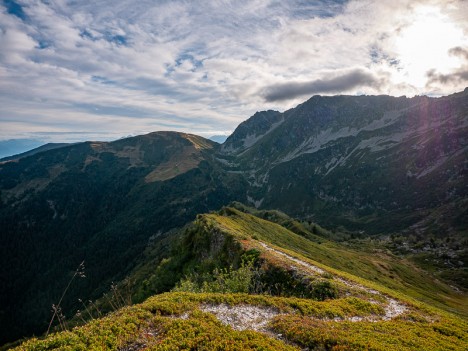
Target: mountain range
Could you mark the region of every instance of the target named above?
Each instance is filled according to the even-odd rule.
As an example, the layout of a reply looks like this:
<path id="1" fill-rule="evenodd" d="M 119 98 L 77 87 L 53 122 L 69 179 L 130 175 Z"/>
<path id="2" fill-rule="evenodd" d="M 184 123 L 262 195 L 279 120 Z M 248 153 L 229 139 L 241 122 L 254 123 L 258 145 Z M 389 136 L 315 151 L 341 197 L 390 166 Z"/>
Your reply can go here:
<path id="1" fill-rule="evenodd" d="M 466 178 L 468 167 L 468 90 L 445 97 L 335 96 L 316 96 L 286 112 L 268 111 L 258 112 L 237 127 L 223 144 L 187 133 L 160 132 L 108 142 L 86 142 L 43 149 L 0 162 L 0 278 L 3 283 L 0 292 L 0 343 L 46 331 L 50 315 L 50 306 L 60 300 L 63 290 L 79 263 L 85 261 L 87 278 L 76 282 L 61 306 L 66 315 L 79 308 L 78 300 L 97 301 L 116 283 L 128 279 L 133 301 L 139 302 L 152 295 L 173 289 L 190 270 L 204 262 L 204 273 L 210 273 L 217 267 L 241 266 L 240 256 L 206 259 L 212 255 L 201 248 L 214 244 L 210 238 L 180 246 L 189 225 L 200 214 L 219 210 L 227 206 L 237 219 L 233 222 L 215 217 L 216 227 L 231 233 L 240 231 L 238 220 L 251 225 L 246 233 L 264 240 L 261 227 L 282 226 L 307 240 L 293 247 L 278 239 L 272 243 L 349 274 L 376 281 L 382 285 L 454 313 L 466 315 L 462 301 L 468 287 L 466 276 L 468 213 L 468 185 Z M 393 258 L 374 262 L 370 255 L 349 254 L 349 262 L 338 261 L 339 252 L 359 252 L 358 246 L 370 247 Z M 338 245 L 322 256 L 317 248 L 300 251 L 308 243 Z M 418 278 L 410 270 L 421 269 L 429 275 L 414 290 L 407 287 Z M 262 283 L 273 286 L 284 278 L 276 281 L 268 274 Z M 434 283 L 433 295 L 442 294 L 440 299 L 424 295 Z M 270 222 L 280 222 L 273 225 L 255 220 L 255 215 Z M 251 213 L 248 221 L 242 218 L 244 212 Z M 399 259 L 412 261 L 394 265 Z M 251 206 L 232 205 L 233 201 Z M 279 290 L 271 294 L 283 295 Z"/>

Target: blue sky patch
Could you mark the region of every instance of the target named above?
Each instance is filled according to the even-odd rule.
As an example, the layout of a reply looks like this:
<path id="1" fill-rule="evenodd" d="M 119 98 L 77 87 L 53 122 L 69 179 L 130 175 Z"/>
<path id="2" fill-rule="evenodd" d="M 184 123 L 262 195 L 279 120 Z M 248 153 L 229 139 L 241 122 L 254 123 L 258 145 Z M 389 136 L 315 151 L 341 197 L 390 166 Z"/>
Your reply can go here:
<path id="1" fill-rule="evenodd" d="M 24 21 L 27 19 L 27 16 L 23 10 L 22 6 L 15 1 L 11 0 L 5 0 L 3 1 L 8 13 L 17 17 Z"/>
<path id="2" fill-rule="evenodd" d="M 109 34 L 105 35 L 105 37 L 106 40 L 115 44 L 119 46 L 126 46 L 127 44 L 127 39 L 125 36 L 121 35 L 114 35 Z"/>

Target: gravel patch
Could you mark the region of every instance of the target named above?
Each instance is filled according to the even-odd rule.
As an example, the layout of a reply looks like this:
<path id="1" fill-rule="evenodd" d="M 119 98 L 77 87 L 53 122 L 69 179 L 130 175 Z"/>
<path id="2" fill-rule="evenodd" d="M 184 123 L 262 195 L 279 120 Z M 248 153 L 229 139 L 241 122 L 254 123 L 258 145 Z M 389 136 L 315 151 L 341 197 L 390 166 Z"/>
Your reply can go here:
<path id="1" fill-rule="evenodd" d="M 274 317 L 280 314 L 280 313 L 277 309 L 269 307 L 264 307 L 248 305 L 238 305 L 232 306 L 225 304 L 221 304 L 219 305 L 204 305 L 200 308 L 202 311 L 214 314 L 223 324 L 231 326 L 234 330 L 242 330 L 267 331 L 267 325 Z"/>
<path id="2" fill-rule="evenodd" d="M 387 298 L 387 305 L 385 308 L 385 315 L 382 320 L 389 320 L 398 316 L 402 314 L 407 310 L 406 306 L 402 304 L 396 300 L 395 299 Z"/>

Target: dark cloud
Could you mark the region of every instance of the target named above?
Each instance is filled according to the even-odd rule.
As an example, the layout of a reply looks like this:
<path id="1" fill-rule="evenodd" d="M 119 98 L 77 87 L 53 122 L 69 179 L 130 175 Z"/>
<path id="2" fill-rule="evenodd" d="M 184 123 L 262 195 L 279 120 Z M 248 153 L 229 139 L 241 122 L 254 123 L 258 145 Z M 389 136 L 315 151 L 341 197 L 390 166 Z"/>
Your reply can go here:
<path id="1" fill-rule="evenodd" d="M 360 69 L 356 69 L 347 73 L 334 77 L 315 80 L 308 82 L 296 82 L 273 85 L 264 89 L 261 94 L 265 100 L 269 102 L 286 100 L 305 95 L 311 95 L 321 93 L 338 93 L 358 87 L 378 87 L 383 84 L 382 79 L 378 78 L 370 73 Z"/>
<path id="2" fill-rule="evenodd" d="M 430 86 L 431 84 L 438 83 L 446 84 L 451 83 L 468 82 L 468 66 L 465 66 L 460 69 L 454 72 L 447 74 L 443 74 L 439 73 L 434 70 L 431 70 L 426 73 L 427 78 L 428 76 L 427 86 Z"/>
<path id="3" fill-rule="evenodd" d="M 455 47 L 449 50 L 449 54 L 456 56 L 462 57 L 468 60 L 468 49 L 466 48 L 459 47 Z"/>
<path id="4" fill-rule="evenodd" d="M 427 71 L 426 75 L 428 79 L 426 87 L 430 87 L 434 84 L 452 84 L 463 83 L 466 85 L 468 82 L 468 49 L 458 46 L 450 49 L 448 52 L 451 55 L 457 56 L 466 60 L 466 62 L 460 67 L 454 71 L 447 74 L 443 74 L 438 72 L 434 69 Z"/>
<path id="5" fill-rule="evenodd" d="M 280 5 L 281 6 L 289 7 L 293 16 L 300 19 L 307 19 L 313 17 L 323 17 L 321 18 L 333 17 L 342 12 L 344 8 L 349 1 L 347 0 L 329 0 L 317 1 L 297 0 L 291 1 L 291 0 Z M 276 3 L 274 6 L 278 6 Z"/>

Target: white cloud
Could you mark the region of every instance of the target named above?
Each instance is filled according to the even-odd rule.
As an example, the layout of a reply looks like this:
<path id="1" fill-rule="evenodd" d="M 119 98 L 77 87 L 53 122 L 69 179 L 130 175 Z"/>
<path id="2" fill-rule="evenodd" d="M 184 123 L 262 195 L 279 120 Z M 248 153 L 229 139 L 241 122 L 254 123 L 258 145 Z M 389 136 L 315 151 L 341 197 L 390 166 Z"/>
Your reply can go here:
<path id="1" fill-rule="evenodd" d="M 168 129 L 211 135 L 230 130 L 257 110 L 290 108 L 306 98 L 308 94 L 358 93 L 419 94 L 446 94 L 461 90 L 467 85 L 466 76 L 467 58 L 461 54 L 468 46 L 467 2 L 462 1 L 410 0 L 386 1 L 290 1 L 284 2 L 257 0 L 187 2 L 183 1 L 117 0 L 71 2 L 52 0 L 46 3 L 34 0 L 16 0 L 23 12 L 19 14 L 0 4 L 0 140 L 30 133 L 89 131 L 93 139 L 101 133 L 103 138 Z M 411 40 L 418 42 L 420 34 L 410 32 L 418 13 L 425 8 L 454 31 L 465 34 L 451 43 L 449 48 L 433 43 L 432 50 L 452 64 L 442 67 L 422 58 L 427 65 L 418 74 L 419 84 L 411 77 L 411 49 L 405 56 L 397 42 L 411 46 Z M 283 99 L 264 99 L 274 89 L 282 94 Z M 431 28 L 420 15 L 419 28 Z M 287 93 L 291 87 L 301 94 Z M 61 134 L 50 134 L 56 139 Z"/>

